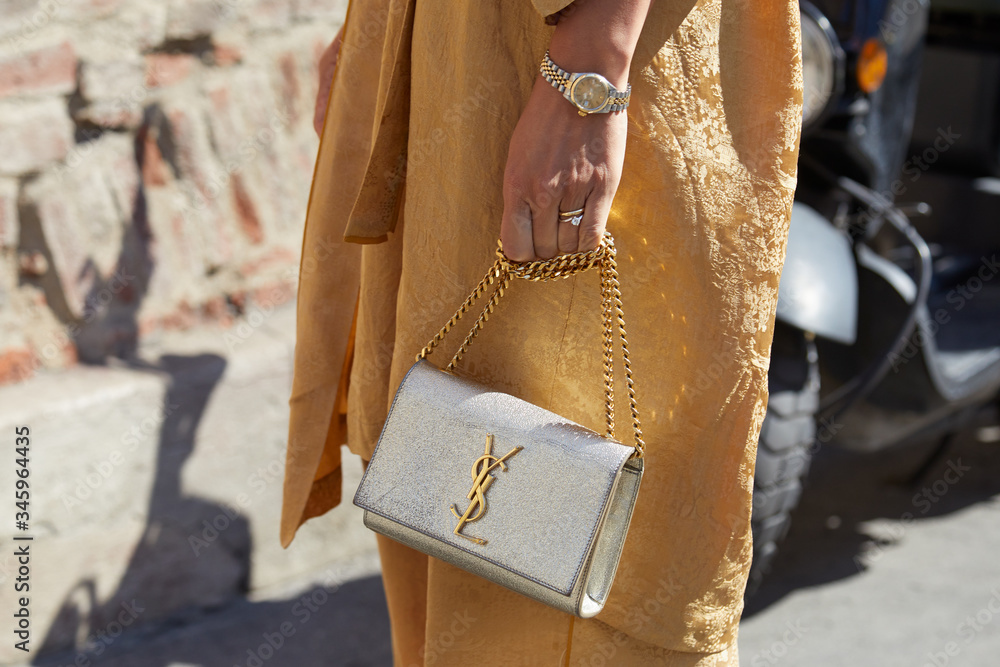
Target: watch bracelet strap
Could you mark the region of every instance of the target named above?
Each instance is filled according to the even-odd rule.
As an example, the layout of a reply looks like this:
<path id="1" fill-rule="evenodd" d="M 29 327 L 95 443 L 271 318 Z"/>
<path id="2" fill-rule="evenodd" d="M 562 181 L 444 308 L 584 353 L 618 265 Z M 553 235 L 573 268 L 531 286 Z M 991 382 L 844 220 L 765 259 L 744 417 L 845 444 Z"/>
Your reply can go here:
<path id="1" fill-rule="evenodd" d="M 547 49 L 539 68 L 544 79 L 559 90 L 564 96 L 569 96 L 567 91 L 572 74 L 559 67 L 551 58 Z M 631 90 L 631 84 L 629 84 L 624 92 L 617 90 L 609 95 L 613 101 L 607 109 L 611 112 L 623 110 L 628 106 Z"/>

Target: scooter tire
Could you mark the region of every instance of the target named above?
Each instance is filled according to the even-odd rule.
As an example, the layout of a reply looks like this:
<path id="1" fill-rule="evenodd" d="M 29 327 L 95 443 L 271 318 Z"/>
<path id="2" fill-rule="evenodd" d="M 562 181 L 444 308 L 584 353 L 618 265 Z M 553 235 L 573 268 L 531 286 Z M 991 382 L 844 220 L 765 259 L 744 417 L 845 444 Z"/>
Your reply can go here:
<path id="1" fill-rule="evenodd" d="M 771 568 L 780 542 L 785 538 L 791 523 L 791 514 L 799 502 L 811 459 L 816 436 L 816 415 L 819 403 L 820 378 L 816 346 L 812 336 L 779 321 L 775 330 L 768 376 L 769 396 L 767 410 L 759 438 L 754 480 L 752 520 L 753 556 L 745 598 L 754 594 Z"/>

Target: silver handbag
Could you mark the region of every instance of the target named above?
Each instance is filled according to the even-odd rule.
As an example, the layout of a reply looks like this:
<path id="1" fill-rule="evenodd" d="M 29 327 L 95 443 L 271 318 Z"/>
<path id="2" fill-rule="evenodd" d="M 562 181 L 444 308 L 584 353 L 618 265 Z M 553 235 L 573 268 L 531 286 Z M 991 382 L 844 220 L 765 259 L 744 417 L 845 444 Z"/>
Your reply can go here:
<path id="1" fill-rule="evenodd" d="M 607 233 L 598 249 L 535 262 L 511 263 L 499 248 L 496 262 L 458 311 L 421 352 L 399 386 L 381 434 L 353 501 L 364 510 L 364 523 L 369 529 L 558 609 L 585 618 L 595 616 L 605 605 L 618 565 L 642 476 L 644 451 L 625 332 L 613 240 Z M 592 268 L 600 268 L 603 302 L 605 385 L 607 433 L 603 436 L 533 404 L 456 375 L 453 370 L 514 277 L 537 281 L 567 277 Z M 630 447 L 614 440 L 613 331 L 617 319 L 635 442 Z M 495 283 L 493 292 L 468 336 L 444 371 L 425 359 L 476 301 Z"/>

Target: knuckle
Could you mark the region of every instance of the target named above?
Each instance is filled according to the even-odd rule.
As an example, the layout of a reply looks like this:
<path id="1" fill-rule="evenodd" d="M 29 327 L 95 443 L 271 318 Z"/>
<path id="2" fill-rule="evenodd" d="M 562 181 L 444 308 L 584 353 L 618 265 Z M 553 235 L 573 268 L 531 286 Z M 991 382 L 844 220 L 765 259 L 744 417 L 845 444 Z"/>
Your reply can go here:
<path id="1" fill-rule="evenodd" d="M 577 252 L 578 242 L 577 238 L 569 235 L 561 236 L 558 243 L 560 252 L 567 253 Z"/>
<path id="2" fill-rule="evenodd" d="M 555 199 L 560 190 L 558 181 L 556 179 L 542 178 L 532 180 L 530 188 L 530 194 L 533 202 L 541 207 L 548 207 Z"/>
<path id="3" fill-rule="evenodd" d="M 530 217 L 523 215 L 511 215 L 509 221 L 509 227 L 517 234 L 524 237 L 530 237 L 532 230 L 532 221 Z"/>
<path id="4" fill-rule="evenodd" d="M 504 253 L 510 259 L 514 261 L 524 261 L 531 258 L 530 248 L 516 237 L 511 237 L 501 232 L 501 242 Z"/>
<path id="5" fill-rule="evenodd" d="M 594 180 L 596 184 L 602 188 L 606 188 L 615 181 L 617 172 L 609 164 L 602 164 L 595 168 L 594 173 Z"/>
<path id="6" fill-rule="evenodd" d="M 544 244 L 536 244 L 535 251 L 539 258 L 544 259 L 550 259 L 556 256 L 559 250 L 557 244 L 546 243 Z"/>

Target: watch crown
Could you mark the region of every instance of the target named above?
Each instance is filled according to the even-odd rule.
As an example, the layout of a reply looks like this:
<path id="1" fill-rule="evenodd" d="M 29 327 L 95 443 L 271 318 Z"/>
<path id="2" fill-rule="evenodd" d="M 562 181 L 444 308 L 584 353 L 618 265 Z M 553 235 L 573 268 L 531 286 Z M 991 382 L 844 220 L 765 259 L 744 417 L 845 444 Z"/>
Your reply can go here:
<path id="1" fill-rule="evenodd" d="M 552 61 L 547 50 L 539 69 L 544 79 L 563 94 L 566 99 L 576 107 L 581 117 L 594 113 L 604 113 L 622 111 L 628 107 L 631 89 L 630 83 L 624 92 L 616 90 L 606 78 L 599 74 L 591 72 L 577 73 L 570 73 L 563 70 Z"/>

